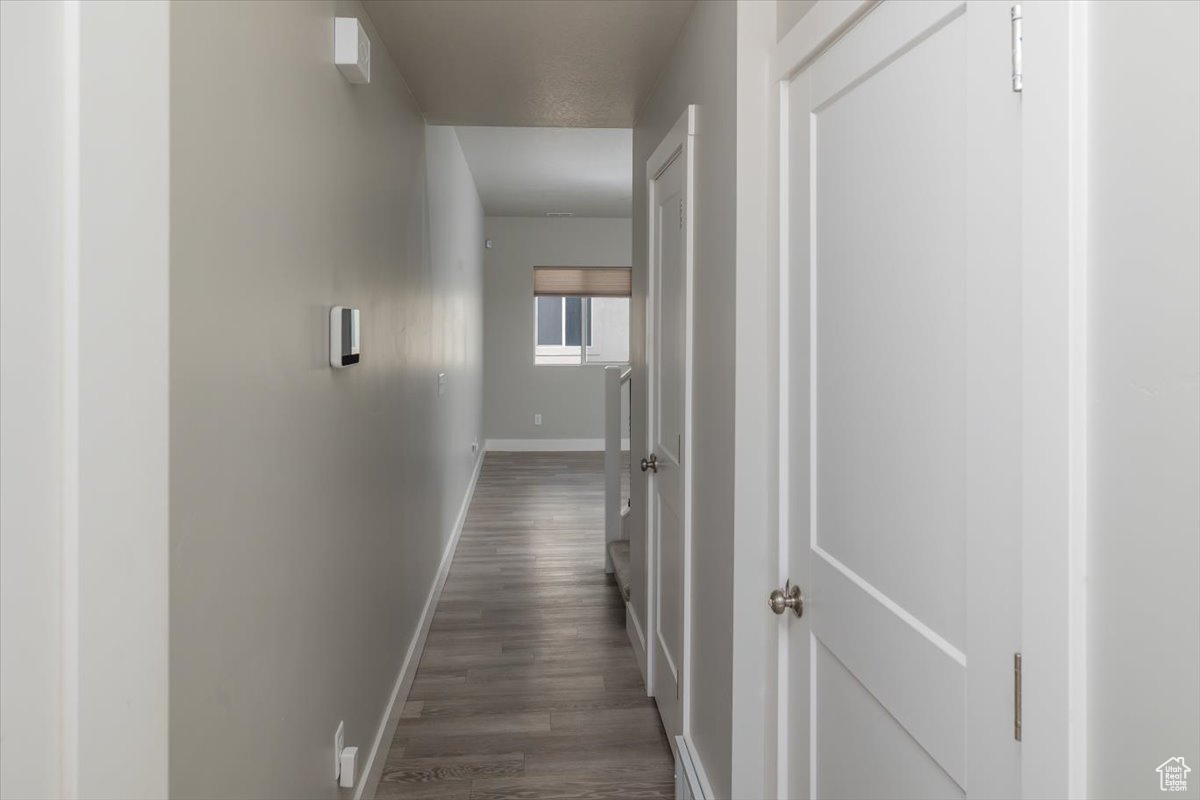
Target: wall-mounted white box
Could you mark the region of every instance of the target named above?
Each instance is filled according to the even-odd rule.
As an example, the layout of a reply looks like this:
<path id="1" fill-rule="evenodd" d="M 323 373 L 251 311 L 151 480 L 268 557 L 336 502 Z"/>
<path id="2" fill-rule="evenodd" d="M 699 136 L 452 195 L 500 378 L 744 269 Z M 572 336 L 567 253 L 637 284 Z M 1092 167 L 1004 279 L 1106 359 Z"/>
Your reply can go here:
<path id="1" fill-rule="evenodd" d="M 335 63 L 349 83 L 365 84 L 370 82 L 370 41 L 365 30 L 357 18 L 349 17 L 336 17 L 335 22 Z"/>
<path id="2" fill-rule="evenodd" d="M 339 786 L 343 788 L 353 788 L 357 771 L 357 763 L 356 765 L 358 747 L 354 746 L 350 746 L 343 749 L 340 754 Z"/>

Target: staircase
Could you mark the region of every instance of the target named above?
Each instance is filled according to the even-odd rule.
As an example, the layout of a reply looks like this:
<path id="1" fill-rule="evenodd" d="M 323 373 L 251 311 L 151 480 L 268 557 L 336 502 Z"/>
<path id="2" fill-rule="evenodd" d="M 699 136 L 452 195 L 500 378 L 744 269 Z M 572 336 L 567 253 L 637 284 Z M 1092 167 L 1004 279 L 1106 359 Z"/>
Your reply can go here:
<path id="1" fill-rule="evenodd" d="M 628 420 L 628 402 L 631 373 L 629 368 L 610 366 L 605 368 L 605 508 L 606 570 L 613 573 L 623 599 L 628 603 L 631 597 L 632 577 L 629 537 L 629 451 L 621 446 L 624 441 L 627 445 L 629 433 Z"/>
<path id="2" fill-rule="evenodd" d="M 631 577 L 630 548 L 628 539 L 611 541 L 606 549 L 613 567 L 614 578 L 624 600 L 629 603 L 631 596 Z"/>

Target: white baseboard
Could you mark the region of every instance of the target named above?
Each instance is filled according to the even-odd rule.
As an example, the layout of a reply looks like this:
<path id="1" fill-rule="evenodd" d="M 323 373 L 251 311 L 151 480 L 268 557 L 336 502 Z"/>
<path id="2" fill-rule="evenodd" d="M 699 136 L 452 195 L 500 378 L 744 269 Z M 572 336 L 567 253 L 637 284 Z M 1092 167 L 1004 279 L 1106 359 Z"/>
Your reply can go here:
<path id="1" fill-rule="evenodd" d="M 675 751 L 677 758 L 676 783 L 676 799 L 681 800 L 708 800 L 715 797 L 703 765 L 689 736 L 685 734 L 675 737 Z"/>
<path id="2" fill-rule="evenodd" d="M 651 692 L 649 685 L 647 673 L 647 655 L 645 638 L 637 619 L 635 612 L 631 604 L 626 602 L 626 631 L 635 654 L 635 658 L 643 679 L 648 697 Z"/>
<path id="3" fill-rule="evenodd" d="M 604 448 L 604 438 L 562 438 L 560 439 L 487 439 L 485 447 L 486 451 L 501 452 L 602 452 Z M 629 440 L 623 440 L 622 447 L 625 451 L 629 449 Z"/>
<path id="4" fill-rule="evenodd" d="M 485 454 L 481 451 L 478 456 L 450 537 L 424 606 L 417 629 L 412 637 L 389 700 L 384 710 L 374 743 L 363 767 L 353 799 L 374 798 L 381 777 L 387 754 L 416 673 L 436 608 L 465 523 Z"/>

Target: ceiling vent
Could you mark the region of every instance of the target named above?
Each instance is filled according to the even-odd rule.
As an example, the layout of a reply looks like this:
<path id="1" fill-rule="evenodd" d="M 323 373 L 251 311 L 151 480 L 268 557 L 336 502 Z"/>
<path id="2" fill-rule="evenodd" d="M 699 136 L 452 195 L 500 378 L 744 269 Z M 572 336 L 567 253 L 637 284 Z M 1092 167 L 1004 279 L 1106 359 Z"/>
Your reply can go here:
<path id="1" fill-rule="evenodd" d="M 545 216 L 550 217 L 556 217 L 561 218 L 572 217 L 574 216 L 573 212 L 557 211 L 553 211 L 549 212 L 546 212 Z"/>

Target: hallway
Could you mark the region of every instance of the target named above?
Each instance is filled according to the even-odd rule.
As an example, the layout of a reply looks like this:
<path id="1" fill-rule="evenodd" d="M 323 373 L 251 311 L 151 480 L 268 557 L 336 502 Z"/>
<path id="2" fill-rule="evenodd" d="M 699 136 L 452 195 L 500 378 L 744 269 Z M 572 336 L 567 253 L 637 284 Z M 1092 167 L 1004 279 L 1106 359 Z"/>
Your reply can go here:
<path id="1" fill-rule="evenodd" d="M 138 0 L 0 0 L 0 800 L 222 800 L 956 798 L 1083 800 L 1200 795 L 1200 0 Z"/>
<path id="2" fill-rule="evenodd" d="M 647 697 L 625 630 L 624 606 L 611 579 L 603 573 L 603 453 L 488 453 L 484 462 L 462 535 L 434 618 L 420 665 L 388 756 L 376 798 L 650 798 L 674 796 L 672 758 L 653 700 Z"/>

